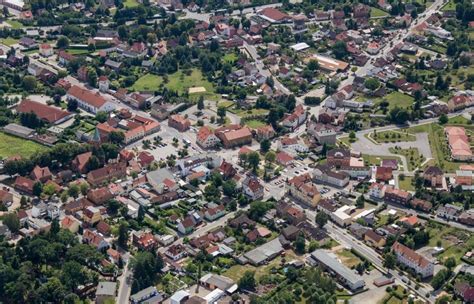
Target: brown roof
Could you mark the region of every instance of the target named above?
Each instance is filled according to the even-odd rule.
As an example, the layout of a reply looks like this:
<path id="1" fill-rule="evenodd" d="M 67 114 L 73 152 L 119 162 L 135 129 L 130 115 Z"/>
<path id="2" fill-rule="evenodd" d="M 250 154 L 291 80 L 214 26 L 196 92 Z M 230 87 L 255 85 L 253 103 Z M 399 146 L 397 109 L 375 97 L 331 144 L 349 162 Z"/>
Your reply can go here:
<path id="1" fill-rule="evenodd" d="M 48 167 L 39 167 L 38 165 L 33 169 L 32 173 L 32 177 L 38 180 L 45 178 L 50 178 L 52 175 Z"/>
<path id="2" fill-rule="evenodd" d="M 17 108 L 17 113 L 28 113 L 32 112 L 36 114 L 37 117 L 48 122 L 49 123 L 53 123 L 64 118 L 72 114 L 62 110 L 51 106 L 27 99 L 21 101 Z"/>
<path id="3" fill-rule="evenodd" d="M 419 254 L 411 249 L 398 242 L 395 242 L 392 247 L 392 249 L 400 255 L 404 256 L 407 259 L 411 261 L 416 264 L 422 268 L 424 268 L 428 266 L 431 262 L 424 257 Z"/>
<path id="4" fill-rule="evenodd" d="M 95 93 L 95 94 L 91 91 L 84 89 L 83 89 L 78 86 L 74 85 L 69 89 L 67 93 L 72 96 L 86 103 L 87 103 L 96 108 L 99 108 L 103 106 L 106 102 L 106 100 L 99 93 Z"/>
<path id="5" fill-rule="evenodd" d="M 259 14 L 263 15 L 268 18 L 277 21 L 282 21 L 290 17 L 286 14 L 277 9 L 270 7 L 268 7 L 259 12 L 261 13 Z"/>
<path id="6" fill-rule="evenodd" d="M 78 170 L 81 171 L 84 169 L 87 164 L 89 160 L 92 155 L 92 152 L 86 152 L 76 156 L 73 162 L 74 162 L 75 166 L 77 166 Z"/>
<path id="7" fill-rule="evenodd" d="M 365 235 L 366 236 L 375 241 L 376 242 L 378 242 L 383 239 L 383 236 L 382 236 L 378 234 L 374 231 L 372 230 L 368 230 Z"/>

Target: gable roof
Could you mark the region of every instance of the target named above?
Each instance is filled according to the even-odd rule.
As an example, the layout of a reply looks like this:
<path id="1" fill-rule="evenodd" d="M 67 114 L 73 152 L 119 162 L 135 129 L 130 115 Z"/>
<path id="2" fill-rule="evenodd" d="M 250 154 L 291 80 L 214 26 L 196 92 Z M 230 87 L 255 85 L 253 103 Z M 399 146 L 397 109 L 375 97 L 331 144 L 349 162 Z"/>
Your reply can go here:
<path id="1" fill-rule="evenodd" d="M 53 123 L 66 117 L 72 114 L 62 110 L 51 106 L 27 99 L 23 99 L 20 103 L 16 109 L 18 113 L 28 113 L 32 112 L 36 114 L 37 117 L 48 122 L 49 123 Z"/>
<path id="2" fill-rule="evenodd" d="M 78 86 L 74 85 L 68 90 L 67 94 L 72 96 L 96 108 L 101 108 L 106 102 L 106 101 L 98 92 L 94 94 L 93 92 L 85 89 L 83 89 Z"/>

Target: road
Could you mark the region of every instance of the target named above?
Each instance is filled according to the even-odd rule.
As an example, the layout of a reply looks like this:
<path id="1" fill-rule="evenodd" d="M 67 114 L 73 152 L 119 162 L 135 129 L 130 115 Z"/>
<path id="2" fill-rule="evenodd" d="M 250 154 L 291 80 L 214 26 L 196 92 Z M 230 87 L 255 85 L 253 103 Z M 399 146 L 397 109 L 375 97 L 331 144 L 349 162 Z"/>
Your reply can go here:
<path id="1" fill-rule="evenodd" d="M 122 255 L 122 257 L 125 262 L 123 274 L 117 279 L 120 281 L 119 289 L 116 297 L 117 303 L 128 303 L 131 291 L 131 286 L 132 285 L 128 284 L 127 279 L 129 276 L 133 276 L 133 271 L 129 268 L 130 256 L 128 252 Z"/>

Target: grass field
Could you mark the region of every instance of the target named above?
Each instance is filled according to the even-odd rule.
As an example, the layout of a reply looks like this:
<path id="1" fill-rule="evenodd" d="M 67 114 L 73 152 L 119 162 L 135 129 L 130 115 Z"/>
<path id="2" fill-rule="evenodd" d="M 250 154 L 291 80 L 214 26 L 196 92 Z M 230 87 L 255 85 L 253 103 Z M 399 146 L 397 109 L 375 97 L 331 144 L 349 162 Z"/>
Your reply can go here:
<path id="1" fill-rule="evenodd" d="M 468 125 L 472 124 L 471 123 L 470 120 L 466 119 L 465 117 L 460 115 L 461 116 L 458 116 L 452 117 L 448 119 L 448 124 Z"/>
<path id="2" fill-rule="evenodd" d="M 265 123 L 259 120 L 249 120 L 245 122 L 245 126 L 246 125 L 250 128 L 255 129 L 266 125 Z"/>
<path id="3" fill-rule="evenodd" d="M 430 237 L 429 246 L 437 246 L 438 242 L 440 242 L 445 251 L 438 256 L 439 260 L 444 260 L 450 257 L 454 257 L 458 263 L 460 263 L 460 259 L 466 252 L 474 247 L 474 235 L 468 233 L 468 232 L 456 228 L 430 222 L 428 226 L 429 228 L 429 233 Z"/>
<path id="4" fill-rule="evenodd" d="M 389 15 L 388 13 L 378 8 L 371 7 L 370 16 L 370 17 L 374 18 L 379 17 L 385 17 Z"/>
<path id="5" fill-rule="evenodd" d="M 357 138 L 353 139 L 351 139 L 348 137 L 341 137 L 343 138 L 339 138 L 338 141 L 348 148 L 350 148 L 351 144 L 357 141 L 358 140 Z"/>
<path id="6" fill-rule="evenodd" d="M 0 39 L 0 42 L 5 45 L 7 46 L 11 46 L 18 43 L 19 40 L 14 38 L 9 37 L 7 38 Z"/>
<path id="7" fill-rule="evenodd" d="M 455 11 L 456 9 L 456 5 L 455 1 L 451 0 L 448 3 L 441 8 L 441 11 Z"/>
<path id="8" fill-rule="evenodd" d="M 416 136 L 407 132 L 405 132 L 389 130 L 390 131 L 385 131 L 373 133 L 370 134 L 371 139 L 372 139 L 379 143 L 388 143 L 403 142 L 414 141 L 416 140 Z"/>
<path id="9" fill-rule="evenodd" d="M 413 177 L 409 176 L 405 176 L 403 180 L 399 178 L 399 188 L 403 190 L 410 191 L 414 191 L 415 189 L 413 185 L 412 186 Z"/>
<path id="10" fill-rule="evenodd" d="M 378 102 L 380 103 L 384 98 L 389 103 L 388 109 L 390 110 L 396 107 L 408 109 L 409 107 L 410 109 L 413 104 L 414 100 L 414 98 L 408 95 L 396 91 L 387 95 Z"/>
<path id="11" fill-rule="evenodd" d="M 11 27 L 13 29 L 19 29 L 23 28 L 23 24 L 20 22 L 16 20 L 7 20 L 6 23 L 8 23 Z"/>
<path id="12" fill-rule="evenodd" d="M 420 156 L 418 149 L 416 148 L 401 149 L 399 148 L 389 148 L 390 152 L 396 154 L 402 155 L 406 157 L 408 165 L 408 170 L 411 171 L 415 170 L 418 167 L 426 160 L 421 154 Z"/>
<path id="13" fill-rule="evenodd" d="M 152 74 L 147 74 L 138 79 L 133 85 L 131 89 L 138 91 L 154 91 L 160 89 L 161 84 L 162 85 L 170 90 L 176 91 L 180 94 L 186 93 L 190 87 L 203 87 L 206 89 L 206 93 L 191 94 L 194 96 L 204 95 L 205 97 L 213 100 L 217 100 L 218 96 L 215 92 L 213 84 L 203 77 L 201 71 L 197 69 L 193 69 L 189 75 L 188 75 L 181 70 L 173 74 L 167 75 L 168 82 L 165 81 L 165 77 Z"/>
<path id="14" fill-rule="evenodd" d="M 224 56 L 222 59 L 224 62 L 232 64 L 236 61 L 238 60 L 238 55 L 234 53 L 229 53 L 225 55 Z"/>
<path id="15" fill-rule="evenodd" d="M 6 158 L 15 155 L 19 155 L 26 158 L 30 157 L 30 156 L 39 152 L 46 151 L 48 148 L 35 142 L 17 137 L 13 136 L 0 132 L 0 158 Z"/>
<path id="16" fill-rule="evenodd" d="M 362 156 L 366 165 L 380 165 L 381 161 L 387 159 L 393 159 L 397 160 L 399 164 L 402 164 L 402 162 L 400 158 L 399 157 L 391 156 L 385 156 L 373 155 L 363 154 Z"/>
<path id="17" fill-rule="evenodd" d="M 357 266 L 358 264 L 362 262 L 361 259 L 351 252 L 351 251 L 347 249 L 343 249 L 335 252 L 338 257 L 344 265 L 350 268 Z"/>
<path id="18" fill-rule="evenodd" d="M 250 117 L 255 116 L 263 116 L 267 115 L 269 111 L 265 109 L 253 109 L 249 110 L 239 109 L 229 109 L 229 111 L 237 115 L 242 118 Z"/>
<path id="19" fill-rule="evenodd" d="M 137 0 L 125 0 L 123 3 L 125 7 L 129 8 L 138 6 L 139 4 Z"/>

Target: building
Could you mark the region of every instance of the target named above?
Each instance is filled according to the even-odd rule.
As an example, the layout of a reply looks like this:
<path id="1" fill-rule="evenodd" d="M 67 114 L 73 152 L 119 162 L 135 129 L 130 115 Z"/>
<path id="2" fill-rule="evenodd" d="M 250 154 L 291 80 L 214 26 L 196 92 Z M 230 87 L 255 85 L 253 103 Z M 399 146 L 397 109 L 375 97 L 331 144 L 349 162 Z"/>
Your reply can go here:
<path id="1" fill-rule="evenodd" d="M 414 270 L 418 274 L 420 274 L 422 278 L 426 278 L 432 276 L 434 271 L 434 264 L 424 257 L 411 249 L 398 242 L 396 242 L 392 245 L 392 249 L 395 254 L 397 258 L 398 262 Z"/>
<path id="2" fill-rule="evenodd" d="M 243 191 L 247 196 L 253 200 L 258 200 L 263 198 L 264 194 L 264 187 L 256 177 L 248 176 L 244 179 L 244 180 L 242 184 L 243 188 Z"/>
<path id="3" fill-rule="evenodd" d="M 44 122 L 50 124 L 59 124 L 71 118 L 74 114 L 60 109 L 55 107 L 49 106 L 45 104 L 34 101 L 27 99 L 23 99 L 19 104 L 16 109 L 18 113 L 33 113 L 40 119 Z"/>
<path id="4" fill-rule="evenodd" d="M 264 140 L 268 140 L 272 138 L 277 134 L 272 126 L 273 125 L 264 125 L 266 126 L 262 126 L 256 129 L 256 139 L 259 141 Z"/>
<path id="5" fill-rule="evenodd" d="M 216 136 L 221 140 L 224 147 L 227 148 L 232 148 L 238 146 L 242 146 L 247 144 L 251 144 L 253 136 L 251 131 L 249 127 L 237 125 L 233 124 L 235 125 L 230 125 L 219 128 L 215 130 Z"/>
<path id="6" fill-rule="evenodd" d="M 13 195 L 8 188 L 4 187 L 1 189 L 0 190 L 0 203 L 7 205 L 13 202 Z"/>
<path id="7" fill-rule="evenodd" d="M 334 166 L 338 167 L 345 166 L 350 166 L 351 154 L 350 150 L 346 149 L 337 148 L 333 149 L 332 149 L 327 152 L 327 164 L 330 166 Z"/>
<path id="8" fill-rule="evenodd" d="M 230 294 L 234 293 L 237 289 L 238 287 L 233 280 L 227 277 L 220 275 L 212 273 L 209 273 L 200 278 L 199 283 L 199 284 L 209 290 L 212 290 L 219 289 L 226 292 Z"/>
<path id="9" fill-rule="evenodd" d="M 464 128 L 462 127 L 457 127 L 451 126 L 453 127 L 446 127 L 444 130 L 448 140 L 448 144 L 451 151 L 451 155 L 452 159 L 462 161 L 469 161 L 473 159 L 473 155 L 471 149 L 469 137 L 468 137 Z"/>
<path id="10" fill-rule="evenodd" d="M 97 287 L 95 303 L 100 304 L 106 303 L 106 302 L 115 300 L 117 288 L 117 283 L 115 282 L 104 281 L 99 283 Z"/>
<path id="11" fill-rule="evenodd" d="M 10 8 L 19 11 L 23 11 L 24 7 L 25 9 L 25 4 L 23 0 L 0 0 L 0 4 L 8 8 Z"/>
<path id="12" fill-rule="evenodd" d="M 329 72 L 341 72 L 346 70 L 349 66 L 349 64 L 345 62 L 335 59 L 317 54 L 314 54 L 312 58 L 310 59 L 314 59 L 319 62 L 319 67 L 323 70 Z"/>
<path id="13" fill-rule="evenodd" d="M 87 165 L 92 155 L 92 152 L 86 152 L 76 156 L 73 160 L 71 164 L 72 165 L 72 169 L 79 173 L 83 174 L 87 173 L 88 170 Z"/>
<path id="14" fill-rule="evenodd" d="M 458 218 L 463 210 L 463 208 L 462 207 L 450 204 L 445 204 L 447 205 L 441 206 L 439 207 L 436 212 L 437 216 L 444 218 L 448 220 L 458 221 Z"/>
<path id="15" fill-rule="evenodd" d="M 392 203 L 396 204 L 407 205 L 410 200 L 411 200 L 412 196 L 409 192 L 391 187 L 387 186 L 385 191 L 384 200 L 387 203 Z"/>
<path id="16" fill-rule="evenodd" d="M 176 129 L 181 132 L 184 132 L 190 128 L 191 124 L 191 122 L 186 118 L 178 114 L 174 114 L 176 115 L 171 115 L 168 119 L 168 125 L 171 127 Z"/>
<path id="17" fill-rule="evenodd" d="M 126 176 L 126 171 L 127 167 L 126 163 L 122 162 L 108 164 L 101 168 L 91 171 L 87 175 L 87 181 L 93 186 L 98 186 L 104 183 L 113 179 L 118 179 Z"/>
<path id="18" fill-rule="evenodd" d="M 349 174 L 343 171 L 337 172 L 333 170 L 328 165 L 320 164 L 315 167 L 313 174 L 313 178 L 318 182 L 324 184 L 330 185 L 335 187 L 342 188 L 346 186 L 349 182 Z"/>
<path id="19" fill-rule="evenodd" d="M 315 207 L 320 200 L 321 199 L 321 195 L 315 184 L 312 181 L 311 175 L 308 173 L 302 175 L 294 177 L 287 182 L 286 187 L 289 194 L 306 205 L 311 207 Z"/>
<path id="20" fill-rule="evenodd" d="M 392 174 L 393 169 L 390 167 L 385 167 L 377 166 L 375 172 L 376 170 L 375 175 L 377 181 L 387 182 L 393 179 L 393 172 Z"/>
<path id="21" fill-rule="evenodd" d="M 169 258 L 174 261 L 177 261 L 181 259 L 186 256 L 186 251 L 183 245 L 179 244 L 174 244 L 176 245 L 171 245 L 168 249 L 164 254 Z"/>
<path id="22" fill-rule="evenodd" d="M 291 21 L 291 17 L 288 15 L 275 8 L 272 7 L 268 7 L 261 10 L 258 12 L 258 16 L 271 23 L 282 23 Z"/>
<path id="23" fill-rule="evenodd" d="M 385 192 L 385 185 L 378 183 L 372 183 L 369 188 L 368 191 L 368 195 L 373 199 L 380 200 L 384 198 Z"/>
<path id="24" fill-rule="evenodd" d="M 151 232 L 134 232 L 136 233 L 132 233 L 132 241 L 135 246 L 141 250 L 145 250 L 147 251 L 155 249 L 158 245 L 158 243 Z"/>
<path id="25" fill-rule="evenodd" d="M 96 114 L 99 112 L 111 112 L 115 110 L 115 106 L 112 102 L 106 101 L 104 97 L 98 93 L 94 93 L 88 90 L 75 85 L 73 85 L 67 92 L 66 98 L 70 101 L 73 100 L 77 101 L 79 107 L 91 113 Z"/>
<path id="26" fill-rule="evenodd" d="M 335 222 L 337 224 L 342 227 L 345 227 L 351 224 L 352 220 L 352 218 L 350 214 L 355 208 L 355 206 L 351 206 L 345 205 L 338 208 L 333 212 L 330 215 L 331 220 Z"/>
<path id="27" fill-rule="evenodd" d="M 415 198 L 410 201 L 410 205 L 412 208 L 426 212 L 430 212 L 430 211 L 432 208 L 432 204 L 429 202 L 428 201 L 416 198 Z"/>
<path id="28" fill-rule="evenodd" d="M 15 179 L 15 182 L 13 186 L 13 187 L 19 191 L 22 192 L 29 194 L 33 194 L 33 187 L 35 183 L 35 181 L 25 177 L 19 176 Z"/>
<path id="29" fill-rule="evenodd" d="M 378 248 L 382 248 L 386 243 L 386 241 L 384 237 L 372 230 L 369 230 L 365 233 L 364 238 L 365 242 L 369 243 L 372 247 Z"/>
<path id="30" fill-rule="evenodd" d="M 432 187 L 436 187 L 435 188 L 444 186 L 443 185 L 444 174 L 443 172 L 439 167 L 435 166 L 430 166 L 425 169 L 425 170 L 423 174 L 423 178 L 425 182 L 426 183 Z"/>
<path id="31" fill-rule="evenodd" d="M 69 230 L 73 234 L 78 232 L 80 224 L 78 220 L 77 220 L 73 217 L 68 215 L 61 220 L 60 224 L 61 228 Z"/>
<path id="32" fill-rule="evenodd" d="M 224 205 L 218 205 L 214 207 L 206 208 L 204 211 L 204 215 L 205 219 L 209 221 L 213 221 L 225 215 L 225 209 Z"/>
<path id="33" fill-rule="evenodd" d="M 53 176 L 48 167 L 39 167 L 37 164 L 32 171 L 30 175 L 30 176 L 33 180 L 38 181 L 42 183 L 46 183 L 47 181 L 52 179 Z"/>
<path id="34" fill-rule="evenodd" d="M 45 57 L 49 57 L 53 55 L 54 53 L 53 49 L 51 45 L 47 43 L 41 43 L 39 47 L 39 52 L 41 56 Z"/>
<path id="35" fill-rule="evenodd" d="M 204 126 L 199 129 L 199 130 L 196 136 L 196 141 L 198 145 L 205 149 L 208 149 L 216 147 L 221 143 L 220 139 L 215 135 L 213 130 L 209 127 L 208 126 Z"/>
<path id="36" fill-rule="evenodd" d="M 361 289 L 365 286 L 364 280 L 357 274 L 352 270 L 348 268 L 340 262 L 334 254 L 326 250 L 318 249 L 311 253 L 308 259 L 308 262 L 313 265 L 319 264 L 322 267 L 328 270 L 337 277 L 339 281 L 353 291 Z"/>
<path id="37" fill-rule="evenodd" d="M 263 264 L 266 262 L 270 261 L 280 254 L 285 249 L 283 248 L 279 238 L 276 238 L 248 252 L 244 254 L 244 258 L 251 264 L 254 266 L 258 266 Z"/>
<path id="38" fill-rule="evenodd" d="M 110 247 L 110 244 L 99 234 L 91 230 L 87 229 L 85 229 L 83 233 L 83 238 L 82 236 L 83 243 L 88 244 L 94 247 L 99 251 L 105 250 L 106 249 Z"/>
<path id="39" fill-rule="evenodd" d="M 451 98 L 448 102 L 448 109 L 452 112 L 458 111 L 470 106 L 474 105 L 474 97 L 463 94 L 459 94 Z"/>
<path id="40" fill-rule="evenodd" d="M 291 114 L 285 115 L 281 122 L 282 126 L 291 130 L 295 129 L 304 123 L 307 118 L 307 113 L 303 105 L 299 104 L 301 105 L 296 106 L 294 110 Z"/>
<path id="41" fill-rule="evenodd" d="M 280 150 L 284 150 L 290 153 L 291 154 L 295 155 L 299 153 L 306 153 L 310 150 L 309 149 L 298 137 L 290 138 L 292 137 L 282 137 L 278 142 L 278 149 Z"/>
<path id="42" fill-rule="evenodd" d="M 310 122 L 307 128 L 307 132 L 315 137 L 321 145 L 326 144 L 331 145 L 335 145 L 336 143 L 336 137 L 338 133 L 338 132 L 335 127 L 331 125 L 313 122 Z"/>
<path id="43" fill-rule="evenodd" d="M 99 222 L 102 218 L 100 210 L 98 208 L 91 206 L 87 207 L 83 210 L 83 221 L 91 226 Z"/>
<path id="44" fill-rule="evenodd" d="M 164 299 L 162 295 L 158 292 L 155 286 L 150 286 L 130 296 L 130 302 L 133 304 L 150 303 L 161 303 Z"/>

